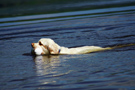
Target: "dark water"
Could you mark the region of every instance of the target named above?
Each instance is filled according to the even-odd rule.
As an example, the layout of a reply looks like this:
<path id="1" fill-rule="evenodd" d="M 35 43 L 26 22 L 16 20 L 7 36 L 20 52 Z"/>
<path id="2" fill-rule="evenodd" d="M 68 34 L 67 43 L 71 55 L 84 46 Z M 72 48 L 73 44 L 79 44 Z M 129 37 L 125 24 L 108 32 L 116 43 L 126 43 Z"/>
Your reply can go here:
<path id="1" fill-rule="evenodd" d="M 95 1 L 96 2 L 90 1 L 79 3 L 81 2 L 76 3 L 74 7 L 72 7 L 74 10 L 73 11 L 65 9 L 65 12 L 60 12 L 48 14 L 37 14 L 29 15 L 32 11 L 28 13 L 27 10 L 22 12 L 25 16 L 21 16 L 18 14 L 13 15 L 11 10 L 9 13 L 11 13 L 10 15 L 3 13 L 7 11 L 3 11 L 1 14 L 0 23 L 0 90 L 37 90 L 39 89 L 56 90 L 56 89 L 63 90 L 75 89 L 80 90 L 92 90 L 90 89 L 99 90 L 99 89 L 106 90 L 131 90 L 135 89 L 135 46 L 131 46 L 107 51 L 87 54 L 79 55 L 69 55 L 47 56 L 40 56 L 34 57 L 30 54 L 31 48 L 31 43 L 36 42 L 41 38 L 51 38 L 59 44 L 59 45 L 67 47 L 71 47 L 87 45 L 92 45 L 105 47 L 108 46 L 115 46 L 115 45 L 135 43 L 135 5 L 133 5 L 135 2 L 130 0 L 115 0 L 111 1 L 98 0 L 101 2 Z M 76 7 L 81 8 L 83 5 L 88 7 L 86 10 L 74 11 Z M 95 6 L 100 4 L 103 8 L 92 8 Z M 0 10 L 4 10 L 6 7 L 0 8 Z M 73 4 L 66 4 L 69 6 L 73 6 Z M 39 12 L 35 10 L 35 13 L 39 13 Z M 62 3 L 62 6 L 67 5 Z M 88 6 L 92 4 L 93 6 Z M 5 18 L 2 16 L 5 15 Z M 58 5 L 57 3 L 54 5 Z M 24 6 L 25 8 L 29 8 Z M 111 5 L 111 7 L 108 6 Z"/>

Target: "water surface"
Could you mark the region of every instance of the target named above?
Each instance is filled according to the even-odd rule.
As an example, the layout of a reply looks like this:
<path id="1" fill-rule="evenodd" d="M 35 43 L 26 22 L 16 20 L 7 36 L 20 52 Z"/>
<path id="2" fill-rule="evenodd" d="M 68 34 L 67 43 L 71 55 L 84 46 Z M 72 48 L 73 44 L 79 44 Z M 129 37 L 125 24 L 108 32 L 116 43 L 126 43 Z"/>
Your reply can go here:
<path id="1" fill-rule="evenodd" d="M 29 90 L 45 89 L 50 90 L 57 90 L 55 89 L 64 90 L 74 89 L 81 90 L 101 89 L 108 90 L 120 90 L 118 89 L 130 90 L 135 89 L 135 46 L 124 47 L 107 51 L 87 54 L 77 55 L 38 56 L 35 57 L 30 54 L 31 48 L 31 43 L 36 42 L 41 38 L 51 38 L 57 43 L 61 46 L 70 47 L 89 45 L 102 46 L 102 47 L 111 46 L 130 44 L 135 44 L 135 6 L 133 1 L 123 0 L 106 1 L 102 0 L 104 1 L 100 1 L 102 8 L 90 8 L 91 3 L 95 6 L 100 2 L 94 2 L 84 3 L 86 2 L 76 4 L 76 7 L 80 7 L 87 4 L 87 9 L 83 10 L 72 10 L 74 11 L 64 9 L 64 12 L 47 13 L 42 13 L 36 12 L 32 15 L 21 12 L 25 14 L 25 16 L 20 15 L 16 14 L 13 18 L 11 12 L 11 15 L 6 14 L 2 13 L 1 16 L 0 21 L 0 59 L 0 89 L 3 90 L 15 89 L 22 90 L 28 89 Z M 62 3 L 63 7 L 66 4 Z M 113 5 L 109 8 L 108 5 Z M 124 4 L 128 2 L 127 6 Z M 6 15 L 4 18 L 2 14 Z M 59 5 L 56 2 L 55 5 Z"/>

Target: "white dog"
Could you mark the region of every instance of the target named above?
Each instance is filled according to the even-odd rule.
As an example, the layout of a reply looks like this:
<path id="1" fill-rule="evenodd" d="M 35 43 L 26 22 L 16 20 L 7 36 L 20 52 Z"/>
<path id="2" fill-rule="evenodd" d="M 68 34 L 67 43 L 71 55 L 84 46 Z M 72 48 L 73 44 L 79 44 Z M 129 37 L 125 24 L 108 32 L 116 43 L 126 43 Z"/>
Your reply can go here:
<path id="1" fill-rule="evenodd" d="M 33 48 L 32 52 L 36 55 L 40 55 L 53 54 L 84 54 L 93 52 L 106 50 L 113 49 L 110 47 L 104 48 L 96 46 L 85 46 L 81 47 L 73 48 L 62 47 L 60 46 L 51 39 L 47 38 L 43 38 L 39 40 L 38 43 L 33 43 L 31 44 Z"/>

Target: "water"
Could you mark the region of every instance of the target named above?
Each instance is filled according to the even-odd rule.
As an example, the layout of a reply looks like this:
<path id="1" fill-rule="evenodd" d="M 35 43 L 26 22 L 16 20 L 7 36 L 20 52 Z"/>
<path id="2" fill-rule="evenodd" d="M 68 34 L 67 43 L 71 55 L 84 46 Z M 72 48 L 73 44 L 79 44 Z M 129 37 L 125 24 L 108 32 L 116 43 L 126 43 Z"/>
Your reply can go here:
<path id="1" fill-rule="evenodd" d="M 30 54 L 31 48 L 31 43 L 36 42 L 41 38 L 51 38 L 61 46 L 70 47 L 82 46 L 89 45 L 102 46 L 102 47 L 128 44 L 135 43 L 135 8 L 134 1 L 126 0 L 120 1 L 122 0 L 104 1 L 103 0 L 99 2 L 88 1 L 86 2 L 81 2 L 76 3 L 74 7 L 72 7 L 73 11 L 65 9 L 64 12 L 60 12 L 50 11 L 56 13 L 41 13 L 32 11 L 28 13 L 27 10 L 23 12 L 20 9 L 21 14 L 12 13 L 10 10 L 10 15 L 1 12 L 0 25 L 0 78 L 0 90 L 36 90 L 38 89 L 57 90 L 55 89 L 64 90 L 74 89 L 81 90 L 101 89 L 106 90 L 120 90 L 118 89 L 127 90 L 131 90 L 135 89 L 135 46 L 131 46 L 107 51 L 87 54 L 77 55 L 69 55 L 47 56 L 39 56 L 35 57 Z M 77 7 L 82 7 L 84 5 L 88 6 L 79 11 L 74 9 Z M 61 3 L 64 7 L 66 4 L 68 8 L 74 5 L 69 2 L 68 4 Z M 100 2 L 101 7 L 93 8 L 93 7 L 99 4 Z M 94 6 L 90 8 L 89 4 Z M 55 3 L 56 7 L 59 3 Z M 108 7 L 109 4 L 112 7 Z M 5 14 L 5 17 L 1 16 Z M 1 10 L 6 7 L 0 9 Z M 124 4 L 127 3 L 127 5 Z"/>

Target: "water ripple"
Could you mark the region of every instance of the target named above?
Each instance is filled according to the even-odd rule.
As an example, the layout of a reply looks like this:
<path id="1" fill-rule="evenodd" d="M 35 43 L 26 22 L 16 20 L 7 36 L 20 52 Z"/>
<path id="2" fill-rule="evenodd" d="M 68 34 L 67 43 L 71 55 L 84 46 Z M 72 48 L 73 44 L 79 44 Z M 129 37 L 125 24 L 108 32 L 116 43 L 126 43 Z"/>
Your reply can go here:
<path id="1" fill-rule="evenodd" d="M 0 18 L 0 57 L 1 61 L 0 72 L 1 79 L 0 80 L 0 86 L 3 90 L 10 89 L 45 89 L 54 90 L 58 89 L 64 90 L 75 89 L 79 90 L 86 89 L 104 89 L 108 90 L 129 89 L 134 89 L 135 76 L 134 78 L 135 71 L 134 69 L 135 57 L 134 53 L 135 49 L 134 45 L 135 41 L 135 9 L 134 11 L 135 6 L 118 6 L 120 7 L 101 8 L 94 9 L 89 10 L 59 13 L 50 14 L 34 15 L 14 17 L 4 18 Z M 30 43 L 39 41 L 38 40 L 43 37 L 46 38 L 51 38 L 55 41 L 61 46 L 70 47 L 74 47 L 87 45 L 106 46 L 106 47 L 111 46 L 124 45 L 128 44 L 128 47 L 121 48 L 103 52 L 86 54 L 82 55 L 61 55 L 39 56 L 40 58 L 35 57 L 30 54 L 31 47 Z"/>
<path id="2" fill-rule="evenodd" d="M 106 13 L 117 12 L 122 11 L 120 12 L 124 11 L 131 10 L 129 11 L 134 10 L 135 6 L 128 6 L 126 7 L 120 7 L 107 9 L 103 9 L 89 10 L 84 11 L 68 12 L 63 13 L 51 14 L 40 15 L 28 16 L 24 16 L 12 18 L 4 18 L 0 19 L 0 22 L 2 22 L 2 24 L 0 24 L 0 27 L 2 27 L 16 25 L 30 24 L 35 23 L 48 22 L 53 21 L 64 20 L 75 19 L 82 18 L 81 16 L 85 15 L 86 18 L 86 15 L 90 14 L 91 15 L 99 14 L 100 16 L 102 13 Z M 25 21 L 17 22 L 21 20 L 31 20 L 29 21 Z M 43 19 L 41 20 L 35 20 L 37 19 Z M 51 18 L 55 18 L 56 19 L 51 19 Z M 9 21 L 12 23 L 8 23 Z M 65 18 L 60 18 L 63 17 Z M 4 23 L 5 21 L 6 23 Z M 75 16 L 77 17 L 74 17 Z"/>

